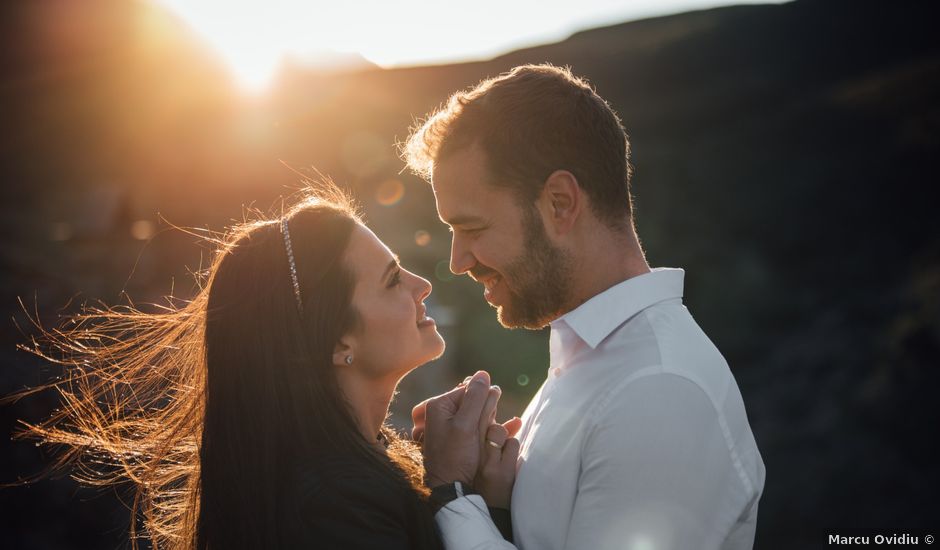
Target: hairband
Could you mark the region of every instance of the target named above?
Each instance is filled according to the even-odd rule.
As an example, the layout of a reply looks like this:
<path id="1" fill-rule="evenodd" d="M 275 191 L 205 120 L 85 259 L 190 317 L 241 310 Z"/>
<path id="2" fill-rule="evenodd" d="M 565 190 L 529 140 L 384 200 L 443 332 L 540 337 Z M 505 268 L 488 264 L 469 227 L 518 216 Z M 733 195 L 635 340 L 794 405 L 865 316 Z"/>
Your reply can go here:
<path id="1" fill-rule="evenodd" d="M 302 302 L 298 277 L 288 227 L 288 222 L 286 218 L 281 220 L 281 230 L 284 240 L 287 255 L 289 263 L 290 274 L 292 279 L 293 289 L 296 300 L 298 311 L 302 313 Z"/>

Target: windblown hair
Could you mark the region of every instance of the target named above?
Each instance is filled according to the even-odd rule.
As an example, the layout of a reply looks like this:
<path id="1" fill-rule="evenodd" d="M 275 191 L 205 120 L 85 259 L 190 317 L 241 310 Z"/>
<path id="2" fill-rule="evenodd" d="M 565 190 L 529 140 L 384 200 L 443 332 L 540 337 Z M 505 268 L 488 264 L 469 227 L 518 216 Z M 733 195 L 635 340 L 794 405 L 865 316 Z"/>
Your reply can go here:
<path id="1" fill-rule="evenodd" d="M 413 130 L 401 149 L 402 158 L 416 174 L 430 181 L 436 164 L 458 151 L 477 145 L 485 152 L 491 184 L 514 189 L 521 205 L 531 206 L 541 191 L 548 176 L 556 170 L 567 170 L 573 174 L 590 199 L 592 210 L 609 227 L 623 229 L 632 223 L 630 146 L 625 130 L 618 116 L 606 101 L 597 94 L 588 82 L 573 75 L 569 69 L 542 64 L 519 66 L 497 77 L 485 80 L 471 89 L 454 93 L 444 105 Z"/>
<path id="2" fill-rule="evenodd" d="M 311 193 L 286 213 L 303 303 L 302 312 L 297 306 L 279 220 L 261 220 L 237 226 L 217 242 L 218 250 L 196 296 L 184 305 L 149 314 L 130 307 L 95 309 L 73 317 L 62 328 L 45 332 L 24 349 L 65 367 L 63 379 L 13 397 L 52 387 L 61 395 L 62 408 L 43 423 L 27 424 L 21 435 L 64 448 L 51 472 L 71 471 L 81 481 L 102 485 L 131 480 L 136 487 L 132 508 L 131 541 L 148 538 L 156 548 L 182 549 L 279 547 L 278 518 L 285 515 L 277 494 L 293 464 L 336 452 L 383 472 L 406 488 L 423 492 L 420 451 L 385 426 L 382 433 L 391 441 L 386 457 L 363 437 L 338 384 L 331 358 L 336 341 L 358 323 L 351 303 L 355 280 L 343 260 L 355 224 L 362 223 L 351 200 L 331 184 Z M 137 514 L 143 517 L 145 533 L 136 533 Z"/>

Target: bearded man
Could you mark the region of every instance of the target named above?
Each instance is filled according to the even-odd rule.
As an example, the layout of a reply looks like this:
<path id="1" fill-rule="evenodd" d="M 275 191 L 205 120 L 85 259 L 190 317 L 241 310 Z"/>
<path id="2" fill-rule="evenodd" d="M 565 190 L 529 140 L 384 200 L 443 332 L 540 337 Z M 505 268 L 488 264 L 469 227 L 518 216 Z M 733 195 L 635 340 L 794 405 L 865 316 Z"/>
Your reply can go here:
<path id="1" fill-rule="evenodd" d="M 504 327 L 538 329 L 550 324 L 550 366 L 546 381 L 526 409 L 517 443 L 509 429 L 499 437 L 476 430 L 448 431 L 446 421 L 460 409 L 451 392 L 415 407 L 415 437 L 438 438 L 433 446 L 425 442 L 426 463 L 436 483 L 462 482 L 463 487 L 436 513 L 437 522 L 448 525 L 447 549 L 512 548 L 489 524 L 488 510 L 470 493 L 468 475 L 491 446 L 518 452 L 517 473 L 511 496 L 512 538 L 516 547 L 526 550 L 645 549 L 752 549 L 765 472 L 738 386 L 725 360 L 682 304 L 684 270 L 649 268 L 632 219 L 630 145 L 619 117 L 588 83 L 565 69 L 547 65 L 526 65 L 458 93 L 414 131 L 402 150 L 407 164 L 432 184 L 439 218 L 453 230 L 450 269 L 483 284 L 485 296 Z"/>

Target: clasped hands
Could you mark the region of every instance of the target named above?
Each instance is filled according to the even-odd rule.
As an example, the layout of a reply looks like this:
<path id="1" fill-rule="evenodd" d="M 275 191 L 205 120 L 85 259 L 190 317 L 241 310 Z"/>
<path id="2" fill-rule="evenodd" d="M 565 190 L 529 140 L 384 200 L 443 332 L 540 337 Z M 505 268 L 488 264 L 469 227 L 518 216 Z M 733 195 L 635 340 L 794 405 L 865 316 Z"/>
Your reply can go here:
<path id="1" fill-rule="evenodd" d="M 477 373 L 447 393 L 427 399 L 414 407 L 412 412 L 413 422 L 412 439 L 422 441 L 426 476 L 425 484 L 429 487 L 459 481 L 481 495 L 490 507 L 509 509 L 520 445 L 515 436 L 521 426 L 521 419 L 515 418 L 501 424 L 496 421 L 496 411 L 501 392 L 499 386 L 490 386 L 490 375 L 483 370 Z"/>

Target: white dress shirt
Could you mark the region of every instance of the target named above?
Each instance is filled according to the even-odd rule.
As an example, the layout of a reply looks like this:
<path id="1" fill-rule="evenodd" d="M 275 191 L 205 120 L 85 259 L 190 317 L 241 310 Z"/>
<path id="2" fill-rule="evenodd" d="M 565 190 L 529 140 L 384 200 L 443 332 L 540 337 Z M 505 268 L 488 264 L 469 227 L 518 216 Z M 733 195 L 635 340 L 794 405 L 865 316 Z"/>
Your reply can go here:
<path id="1" fill-rule="evenodd" d="M 512 502 L 515 547 L 525 550 L 691 550 L 739 550 L 752 548 L 765 470 L 746 416 L 739 390 L 726 362 L 681 303 L 684 272 L 678 269 L 657 269 L 613 286 L 552 323 L 550 342 L 551 365 L 547 379 L 525 411 L 520 439 L 522 444 Z M 464 497 L 443 508 L 436 516 L 448 550 L 514 548 L 498 536 L 479 497 Z"/>

